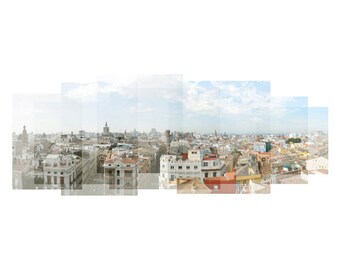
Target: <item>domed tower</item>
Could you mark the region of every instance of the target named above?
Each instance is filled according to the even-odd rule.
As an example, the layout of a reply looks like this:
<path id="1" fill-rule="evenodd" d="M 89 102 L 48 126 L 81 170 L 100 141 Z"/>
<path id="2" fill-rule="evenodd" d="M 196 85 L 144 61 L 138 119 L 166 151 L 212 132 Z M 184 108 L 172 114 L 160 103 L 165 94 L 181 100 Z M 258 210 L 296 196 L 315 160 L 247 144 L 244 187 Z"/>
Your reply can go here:
<path id="1" fill-rule="evenodd" d="M 28 136 L 25 124 L 23 127 L 22 136 L 22 141 L 24 144 L 28 144 Z"/>

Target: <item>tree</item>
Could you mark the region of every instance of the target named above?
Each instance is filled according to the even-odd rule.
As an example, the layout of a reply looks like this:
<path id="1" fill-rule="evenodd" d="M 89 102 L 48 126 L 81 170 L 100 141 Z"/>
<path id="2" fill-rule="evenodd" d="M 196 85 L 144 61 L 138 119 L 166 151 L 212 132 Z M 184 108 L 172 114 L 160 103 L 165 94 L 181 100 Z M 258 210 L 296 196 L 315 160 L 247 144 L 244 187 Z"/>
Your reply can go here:
<path id="1" fill-rule="evenodd" d="M 286 141 L 287 144 L 294 143 L 294 144 L 297 143 L 301 143 L 301 139 L 299 138 L 290 138 L 287 140 Z"/>

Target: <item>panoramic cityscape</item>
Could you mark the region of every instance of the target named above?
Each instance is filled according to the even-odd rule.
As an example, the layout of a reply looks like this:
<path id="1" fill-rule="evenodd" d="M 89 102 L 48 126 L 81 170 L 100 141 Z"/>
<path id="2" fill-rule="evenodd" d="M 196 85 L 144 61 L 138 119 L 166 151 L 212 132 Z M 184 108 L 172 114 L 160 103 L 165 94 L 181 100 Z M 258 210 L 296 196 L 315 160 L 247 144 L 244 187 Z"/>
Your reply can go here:
<path id="1" fill-rule="evenodd" d="M 15 94 L 13 100 L 13 130 L 12 137 L 13 189 L 60 189 L 62 195 L 138 195 L 139 190 L 154 189 L 173 190 L 180 194 L 269 194 L 273 184 L 307 184 L 309 175 L 328 174 L 328 108 L 308 106 L 308 97 L 275 97 L 271 95 L 269 81 L 184 81 L 182 75 L 143 75 L 145 76 L 104 77 L 93 83 L 62 83 L 60 94 Z"/>

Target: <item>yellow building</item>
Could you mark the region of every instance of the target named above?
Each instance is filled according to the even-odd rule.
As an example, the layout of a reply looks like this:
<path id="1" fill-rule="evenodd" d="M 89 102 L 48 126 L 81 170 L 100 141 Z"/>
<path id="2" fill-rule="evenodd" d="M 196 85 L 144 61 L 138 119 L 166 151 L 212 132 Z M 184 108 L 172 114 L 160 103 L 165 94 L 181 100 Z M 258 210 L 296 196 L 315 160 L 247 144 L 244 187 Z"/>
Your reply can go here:
<path id="1" fill-rule="evenodd" d="M 244 186 L 244 185 L 248 186 L 250 184 L 250 180 L 258 184 L 261 184 L 261 175 L 257 167 L 255 166 L 245 165 L 247 166 L 243 166 L 236 171 L 236 184 L 239 185 Z"/>

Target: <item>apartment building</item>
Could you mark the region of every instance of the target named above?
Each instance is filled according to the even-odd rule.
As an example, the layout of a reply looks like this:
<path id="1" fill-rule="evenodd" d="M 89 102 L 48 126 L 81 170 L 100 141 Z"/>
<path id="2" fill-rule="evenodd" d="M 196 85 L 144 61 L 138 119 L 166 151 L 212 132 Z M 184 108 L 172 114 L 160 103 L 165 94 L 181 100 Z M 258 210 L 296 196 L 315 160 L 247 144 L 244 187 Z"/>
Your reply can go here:
<path id="1" fill-rule="evenodd" d="M 44 184 L 46 189 L 53 188 L 57 189 L 62 188 L 70 189 L 74 188 L 79 184 L 77 181 L 82 172 L 82 166 L 79 156 L 74 155 L 49 154 L 43 162 Z"/>
<path id="2" fill-rule="evenodd" d="M 139 165 L 139 159 L 136 157 L 124 157 L 113 155 L 115 154 L 108 153 L 103 165 L 104 169 L 104 177 L 106 182 L 110 184 L 112 188 L 137 188 L 137 181 Z"/>
<path id="3" fill-rule="evenodd" d="M 162 155 L 160 159 L 160 173 L 159 180 L 161 187 L 176 185 L 175 179 L 188 178 L 198 178 L 202 180 L 207 177 L 211 177 L 222 176 L 226 171 L 226 166 L 224 162 L 220 160 L 217 156 L 213 154 L 205 156 L 202 155 L 203 151 L 199 149 L 195 150 L 188 150 L 188 155 L 177 156 L 173 155 Z"/>

